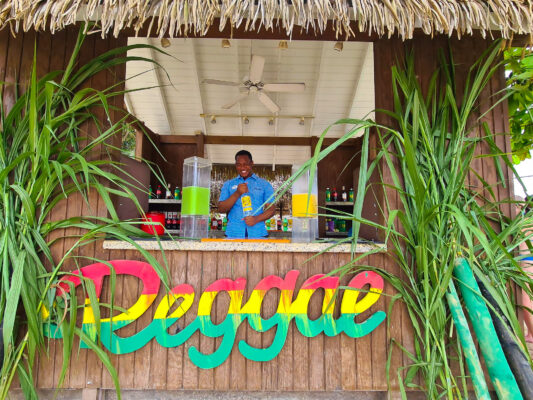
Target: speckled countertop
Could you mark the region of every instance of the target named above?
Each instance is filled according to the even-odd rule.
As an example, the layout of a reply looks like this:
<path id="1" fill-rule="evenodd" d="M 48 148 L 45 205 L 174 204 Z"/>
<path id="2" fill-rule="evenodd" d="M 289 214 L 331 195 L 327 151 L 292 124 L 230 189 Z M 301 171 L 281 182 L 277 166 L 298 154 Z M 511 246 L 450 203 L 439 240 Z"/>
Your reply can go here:
<path id="1" fill-rule="evenodd" d="M 278 252 L 282 253 L 287 252 L 320 252 L 326 250 L 337 253 L 350 253 L 351 249 L 351 244 L 343 244 L 332 247 L 335 244 L 330 242 L 306 243 L 270 243 L 239 241 L 231 241 L 203 242 L 191 240 L 161 240 L 159 243 L 154 240 L 141 240 L 134 240 L 140 247 L 146 250 L 159 250 L 161 246 L 165 251 L 169 250 L 188 251 L 247 251 Z M 103 244 L 104 249 L 115 250 L 136 250 L 134 245 L 125 241 L 111 240 L 105 240 Z M 358 243 L 356 253 L 362 253 L 379 248 L 385 249 L 384 243 Z"/>

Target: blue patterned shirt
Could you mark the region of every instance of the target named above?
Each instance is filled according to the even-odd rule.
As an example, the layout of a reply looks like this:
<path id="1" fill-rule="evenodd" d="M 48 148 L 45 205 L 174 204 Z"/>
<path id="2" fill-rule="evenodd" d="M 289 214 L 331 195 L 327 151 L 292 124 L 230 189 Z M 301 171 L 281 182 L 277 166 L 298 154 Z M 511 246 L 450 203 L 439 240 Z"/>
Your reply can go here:
<path id="1" fill-rule="evenodd" d="M 241 176 L 225 182 L 221 190 L 219 201 L 225 201 L 237 190 L 237 186 L 242 183 L 246 183 L 248 187 L 248 193 L 252 203 L 253 215 L 258 215 L 263 212 L 262 205 L 266 202 L 271 203 L 274 199 L 273 195 L 274 191 L 270 183 L 254 174 L 252 174 L 249 178 L 245 180 Z M 253 226 L 247 226 L 244 221 L 241 198 L 239 198 L 228 213 L 228 221 L 226 231 L 227 237 L 232 238 L 259 238 L 268 236 L 264 221 L 260 222 Z"/>

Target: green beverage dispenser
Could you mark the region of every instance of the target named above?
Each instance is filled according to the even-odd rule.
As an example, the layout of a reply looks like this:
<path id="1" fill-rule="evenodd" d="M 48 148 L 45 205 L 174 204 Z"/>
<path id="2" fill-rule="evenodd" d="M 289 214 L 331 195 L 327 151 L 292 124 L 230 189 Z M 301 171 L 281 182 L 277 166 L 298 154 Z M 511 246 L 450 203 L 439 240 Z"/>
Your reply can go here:
<path id="1" fill-rule="evenodd" d="M 210 161 L 206 159 L 195 156 L 184 160 L 183 169 L 182 197 L 181 216 L 181 236 L 189 238 L 206 238 L 208 234 L 210 203 L 210 195 L 211 173 L 212 165 Z"/>

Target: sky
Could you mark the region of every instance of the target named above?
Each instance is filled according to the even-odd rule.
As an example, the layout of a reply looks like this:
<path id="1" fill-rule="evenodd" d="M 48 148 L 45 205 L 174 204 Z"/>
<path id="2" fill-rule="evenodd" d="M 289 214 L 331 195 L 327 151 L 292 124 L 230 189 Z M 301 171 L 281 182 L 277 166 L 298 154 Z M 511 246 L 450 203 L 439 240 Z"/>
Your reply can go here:
<path id="1" fill-rule="evenodd" d="M 533 195 L 533 151 L 532 149 L 531 154 L 532 157 L 521 162 L 516 168 L 517 172 L 521 178 L 526 187 L 527 193 L 529 195 Z M 515 183 L 514 187 L 515 195 L 521 196 L 522 198 L 526 197 L 523 189 L 515 178 Z"/>

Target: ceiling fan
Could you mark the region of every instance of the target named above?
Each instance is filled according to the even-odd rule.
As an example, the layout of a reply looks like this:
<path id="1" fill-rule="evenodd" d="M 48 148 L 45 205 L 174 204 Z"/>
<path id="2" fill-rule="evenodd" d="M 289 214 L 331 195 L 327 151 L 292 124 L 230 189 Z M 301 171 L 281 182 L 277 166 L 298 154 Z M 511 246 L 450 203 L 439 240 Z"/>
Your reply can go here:
<path id="1" fill-rule="evenodd" d="M 262 76 L 265 62 L 265 58 L 257 55 L 253 55 L 250 66 L 249 77 L 242 83 L 212 79 L 204 79 L 201 83 L 229 86 L 240 86 L 239 90 L 242 92 L 239 96 L 232 101 L 222 106 L 223 109 L 229 109 L 250 95 L 256 96 L 263 105 L 273 113 L 280 111 L 280 107 L 268 96 L 266 92 L 288 92 L 293 93 L 305 91 L 305 83 L 263 83 Z"/>

